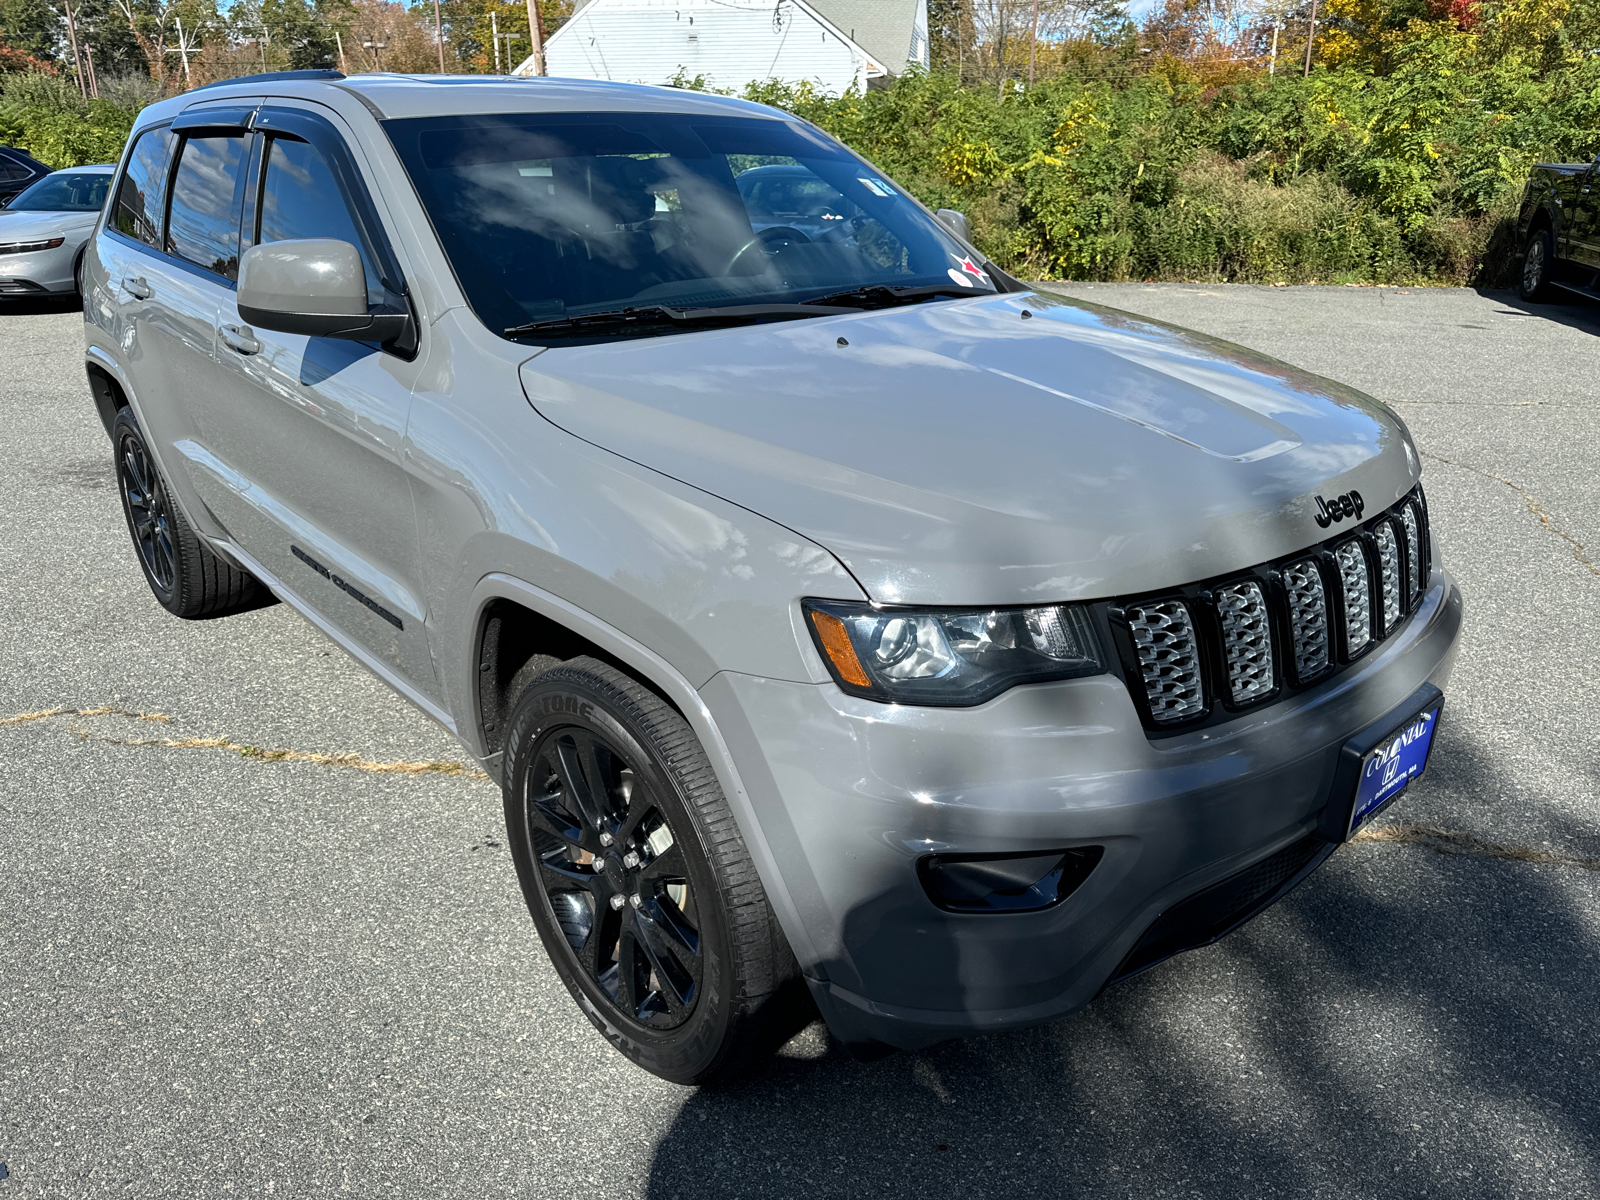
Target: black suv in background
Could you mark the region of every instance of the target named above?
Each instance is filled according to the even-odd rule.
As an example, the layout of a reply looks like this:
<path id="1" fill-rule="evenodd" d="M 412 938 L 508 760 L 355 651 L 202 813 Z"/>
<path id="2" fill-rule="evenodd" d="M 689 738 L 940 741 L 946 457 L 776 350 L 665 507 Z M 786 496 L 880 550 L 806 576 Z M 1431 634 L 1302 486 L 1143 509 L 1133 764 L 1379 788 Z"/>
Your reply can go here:
<path id="1" fill-rule="evenodd" d="M 5 207 L 19 193 L 51 172 L 52 168 L 40 162 L 23 150 L 0 145 L 0 207 Z"/>

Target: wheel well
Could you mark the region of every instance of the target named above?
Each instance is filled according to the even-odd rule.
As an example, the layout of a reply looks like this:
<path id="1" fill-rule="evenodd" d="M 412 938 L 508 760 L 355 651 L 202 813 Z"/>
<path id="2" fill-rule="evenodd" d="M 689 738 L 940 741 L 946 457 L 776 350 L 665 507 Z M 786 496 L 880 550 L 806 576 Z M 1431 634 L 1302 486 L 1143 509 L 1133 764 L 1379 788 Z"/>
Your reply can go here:
<path id="1" fill-rule="evenodd" d="M 1553 230 L 1553 222 L 1549 213 L 1541 207 L 1535 214 L 1529 224 L 1527 236 L 1530 240 L 1537 231 L 1542 229 L 1548 231 Z"/>
<path id="2" fill-rule="evenodd" d="M 504 748 L 505 731 L 518 699 L 540 674 L 568 660 L 584 656 L 599 659 L 639 681 L 682 714 L 676 703 L 649 679 L 596 644 L 555 621 L 510 600 L 496 599 L 487 606 L 480 621 L 476 670 L 479 732 L 490 755 Z"/>
<path id="3" fill-rule="evenodd" d="M 117 413 L 129 403 L 118 383 L 104 368 L 91 363 L 85 366 L 92 397 L 109 438 Z"/>

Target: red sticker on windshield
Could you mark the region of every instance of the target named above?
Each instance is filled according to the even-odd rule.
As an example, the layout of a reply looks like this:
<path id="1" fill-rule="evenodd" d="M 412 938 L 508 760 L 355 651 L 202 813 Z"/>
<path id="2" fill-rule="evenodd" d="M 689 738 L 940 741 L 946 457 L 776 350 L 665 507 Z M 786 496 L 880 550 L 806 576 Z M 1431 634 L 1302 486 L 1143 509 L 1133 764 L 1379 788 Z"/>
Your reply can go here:
<path id="1" fill-rule="evenodd" d="M 960 271 L 971 276 L 977 281 L 987 285 L 992 286 L 990 279 L 971 259 L 969 255 L 956 261 Z M 953 268 L 950 273 L 954 279 L 958 273 Z"/>

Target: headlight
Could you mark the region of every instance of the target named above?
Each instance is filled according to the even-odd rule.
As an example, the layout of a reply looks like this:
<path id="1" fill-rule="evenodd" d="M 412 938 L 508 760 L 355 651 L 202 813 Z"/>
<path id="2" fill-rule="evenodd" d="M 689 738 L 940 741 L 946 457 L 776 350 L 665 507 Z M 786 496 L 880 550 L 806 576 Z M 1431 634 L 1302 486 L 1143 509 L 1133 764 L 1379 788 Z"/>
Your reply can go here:
<path id="1" fill-rule="evenodd" d="M 17 242 L 0 244 L 0 254 L 12 254 L 33 252 L 57 248 L 64 244 L 64 238 L 59 237 L 48 239 L 43 239 L 27 242 Z"/>
<path id="2" fill-rule="evenodd" d="M 816 643 L 840 687 L 848 693 L 883 701 L 936 706 L 976 706 L 1014 685 L 1100 673 L 1107 669 L 1087 613 L 1078 605 L 986 610 L 959 609 L 925 610 L 881 608 L 859 603 L 807 599 L 803 604 Z"/>

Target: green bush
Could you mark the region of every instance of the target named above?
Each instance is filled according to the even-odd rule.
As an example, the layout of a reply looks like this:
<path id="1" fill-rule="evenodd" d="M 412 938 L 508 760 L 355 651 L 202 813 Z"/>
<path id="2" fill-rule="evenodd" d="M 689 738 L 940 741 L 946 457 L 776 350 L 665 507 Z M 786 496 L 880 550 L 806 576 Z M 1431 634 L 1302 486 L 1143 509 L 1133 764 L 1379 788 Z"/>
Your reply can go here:
<path id="1" fill-rule="evenodd" d="M 0 143 L 23 147 L 45 164 L 59 168 L 118 160 L 137 111 L 103 99 L 84 99 L 70 78 L 39 73 L 0 75 Z"/>
<path id="2" fill-rule="evenodd" d="M 1124 72 L 1116 83 L 1063 75 L 1026 90 L 963 87 L 949 74 L 907 74 L 889 88 L 829 99 L 806 87 L 769 83 L 747 89 L 747 97 L 793 111 L 819 125 L 879 164 L 927 205 L 965 210 L 980 248 L 1010 272 L 1027 278 L 1224 280 L 1246 282 L 1464 283 L 1501 281 L 1511 254 L 1510 231 L 1528 171 L 1537 160 L 1588 160 L 1600 147 L 1600 58 L 1580 55 L 1546 70 L 1534 57 L 1505 52 L 1490 34 L 1468 35 L 1445 23 L 1414 23 L 1384 76 L 1362 66 L 1249 79 L 1225 87 L 1203 86 L 1176 60 Z"/>
<path id="3" fill-rule="evenodd" d="M 1030 278 L 1379 283 L 1500 283 L 1508 277 L 1515 215 L 1527 175 L 1538 160 L 1586 161 L 1600 149 L 1600 57 L 1580 49 L 1600 42 L 1600 2 L 1593 31 L 1568 12 L 1559 38 L 1549 33 L 1540 0 L 1483 0 L 1480 22 L 1464 32 L 1449 21 L 1411 20 L 1386 28 L 1381 55 L 1348 57 L 1340 67 L 1208 83 L 1179 59 L 1140 56 L 1133 45 L 1084 49 L 1074 68 L 1031 87 L 964 86 L 952 72 L 909 72 L 887 88 L 835 97 L 774 81 L 746 88 L 745 97 L 789 110 L 829 131 L 880 166 L 927 205 L 964 210 L 980 248 L 1013 274 Z M 107 82 L 108 100 L 85 101 L 67 76 L 0 75 L 0 141 L 21 145 L 55 167 L 117 159 L 138 108 L 155 96 L 147 82 Z M 705 89 L 708 81 L 679 72 L 672 86 Z"/>

